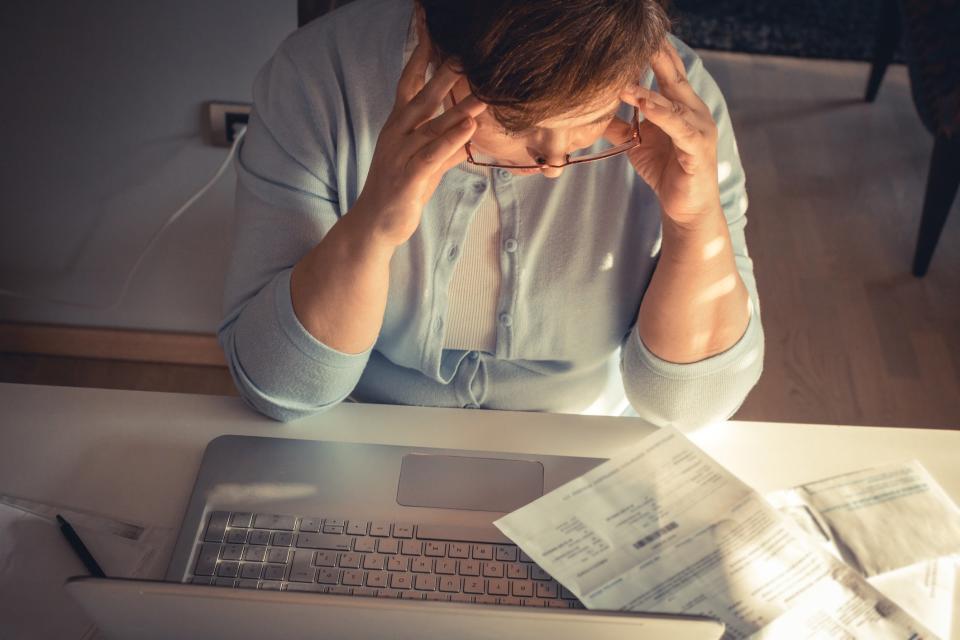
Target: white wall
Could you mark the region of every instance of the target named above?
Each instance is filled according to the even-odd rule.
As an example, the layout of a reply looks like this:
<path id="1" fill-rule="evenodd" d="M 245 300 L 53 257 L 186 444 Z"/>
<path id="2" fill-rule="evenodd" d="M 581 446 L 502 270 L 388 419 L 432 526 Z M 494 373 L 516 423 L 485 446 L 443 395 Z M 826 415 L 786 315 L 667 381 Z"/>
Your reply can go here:
<path id="1" fill-rule="evenodd" d="M 168 216 L 211 177 L 228 151 L 203 144 L 202 103 L 212 99 L 249 102 L 253 77 L 283 38 L 296 27 L 296 0 L 92 0 L 15 0 L 4 3 L 0 25 L 0 260 L 0 288 L 85 304 L 108 305 L 120 291 L 124 277 L 150 238 Z M 142 264 L 126 298 L 114 311 L 102 311 L 0 296 L 0 320 L 213 333 L 220 318 L 220 300 L 230 243 L 235 175 L 232 168 L 157 244 Z"/>

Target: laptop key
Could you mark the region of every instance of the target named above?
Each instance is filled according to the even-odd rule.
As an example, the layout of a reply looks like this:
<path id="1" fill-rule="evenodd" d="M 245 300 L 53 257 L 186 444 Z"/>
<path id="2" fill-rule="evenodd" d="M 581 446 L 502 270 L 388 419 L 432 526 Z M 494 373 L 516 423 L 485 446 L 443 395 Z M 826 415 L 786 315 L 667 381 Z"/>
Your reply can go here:
<path id="1" fill-rule="evenodd" d="M 382 539 L 378 541 L 377 550 L 379 553 L 394 554 L 398 553 L 399 549 L 399 540 L 395 539 Z"/>
<path id="2" fill-rule="evenodd" d="M 248 531 L 247 529 L 228 529 L 226 535 L 226 541 L 229 543 L 238 544 L 242 544 L 246 543 Z"/>
<path id="3" fill-rule="evenodd" d="M 254 514 L 248 512 L 236 512 L 231 515 L 229 525 L 232 527 L 250 528 Z"/>
<path id="4" fill-rule="evenodd" d="M 410 569 L 412 572 L 419 573 L 432 573 L 432 566 L 433 562 L 431 558 L 425 557 L 417 557 L 412 559 Z"/>
<path id="5" fill-rule="evenodd" d="M 418 540 L 406 539 L 402 541 L 401 549 L 401 553 L 405 555 L 415 555 L 417 556 L 422 555 L 423 551 L 422 547 L 423 543 Z"/>
<path id="6" fill-rule="evenodd" d="M 362 565 L 364 569 L 373 570 L 383 570 L 385 566 L 386 557 L 375 554 L 363 555 Z"/>
<path id="7" fill-rule="evenodd" d="M 351 587 L 336 585 L 338 586 L 330 586 L 327 592 L 331 594 L 344 595 L 353 595 L 353 588 Z"/>
<path id="8" fill-rule="evenodd" d="M 246 589 L 257 589 L 259 581 L 255 579 L 239 579 L 236 584 L 237 588 Z"/>
<path id="9" fill-rule="evenodd" d="M 353 538 L 343 535 L 337 535 L 317 533 L 301 533 L 296 536 L 296 546 L 304 548 L 333 550 L 350 551 Z"/>
<path id="10" fill-rule="evenodd" d="M 267 555 L 267 548 L 262 546 L 248 546 L 244 548 L 244 553 L 243 555 L 245 560 L 256 562 L 263 562 Z M 278 560 L 278 562 L 286 562 L 285 556 L 282 560 Z"/>
<path id="11" fill-rule="evenodd" d="M 322 550 L 316 552 L 316 556 L 314 562 L 315 565 L 320 566 L 326 566 L 331 567 L 335 566 L 339 555 L 337 552 Z"/>
<path id="12" fill-rule="evenodd" d="M 377 596 L 379 592 L 375 589 L 362 587 L 356 587 L 353 591 L 353 596 L 373 597 Z"/>
<path id="13" fill-rule="evenodd" d="M 396 538 L 412 538 L 414 535 L 414 525 L 407 523 L 393 523 L 393 536 Z"/>
<path id="14" fill-rule="evenodd" d="M 558 583 L 551 581 L 547 582 L 538 582 L 536 585 L 536 596 L 540 598 L 557 598 L 558 594 Z"/>
<path id="15" fill-rule="evenodd" d="M 552 580 L 551 576 L 539 566 L 535 564 L 531 566 L 531 575 L 530 577 L 534 580 Z"/>
<path id="16" fill-rule="evenodd" d="M 268 529 L 294 531 L 296 520 L 294 516 L 279 515 L 273 514 L 255 514 L 254 527 L 261 529 Z"/>
<path id="17" fill-rule="evenodd" d="M 366 553 L 373 552 L 376 550 L 376 539 L 371 537 L 363 537 L 361 538 L 356 538 L 354 544 L 354 551 Z"/>
<path id="18" fill-rule="evenodd" d="M 532 597 L 524 599 L 523 606 L 532 607 L 538 607 L 542 608 L 548 605 L 546 600 L 541 599 Z"/>
<path id="19" fill-rule="evenodd" d="M 446 553 L 446 542 L 428 541 L 425 546 L 424 555 L 434 557 L 443 557 Z"/>
<path id="20" fill-rule="evenodd" d="M 463 589 L 464 593 L 481 594 L 485 593 L 485 580 L 480 577 L 469 577 L 464 579 Z"/>
<path id="21" fill-rule="evenodd" d="M 243 545 L 235 544 L 228 544 L 223 546 L 221 554 L 221 559 L 226 560 L 240 560 L 242 556 L 244 548 Z"/>
<path id="22" fill-rule="evenodd" d="M 495 559 L 499 561 L 514 562 L 517 560 L 517 548 L 509 545 L 496 545 L 494 549 L 495 553 Z"/>
<path id="23" fill-rule="evenodd" d="M 400 598 L 401 591 L 394 589 L 382 589 L 377 593 L 378 597 L 391 598 L 397 599 Z"/>
<path id="24" fill-rule="evenodd" d="M 328 534 L 344 534 L 345 528 L 344 526 L 339 526 L 331 524 L 324 524 L 322 528 L 322 532 Z M 343 522 L 341 521 L 333 521 L 336 522 Z"/>
<path id="25" fill-rule="evenodd" d="M 239 563 L 232 561 L 222 561 L 217 568 L 217 575 L 223 577 L 236 578 L 239 573 Z"/>
<path id="26" fill-rule="evenodd" d="M 361 554 L 353 552 L 341 553 L 338 565 L 343 568 L 353 568 L 355 569 L 360 567 L 361 558 Z"/>
<path id="27" fill-rule="evenodd" d="M 347 526 L 346 533 L 350 535 L 366 535 L 369 523 L 365 521 L 350 521 Z"/>
<path id="28" fill-rule="evenodd" d="M 435 567 L 435 573 L 451 575 L 456 573 L 456 560 L 449 558 L 440 558 L 436 560 Z"/>
<path id="29" fill-rule="evenodd" d="M 517 563 L 506 564 L 507 572 L 507 577 L 511 579 L 527 579 L 529 576 L 529 565 Z"/>
<path id="30" fill-rule="evenodd" d="M 415 577 L 414 582 L 414 588 L 418 590 L 427 591 L 433 591 L 437 590 L 438 584 L 438 577 L 434 575 L 428 575 L 420 574 Z"/>
<path id="31" fill-rule="evenodd" d="M 570 603 L 567 601 L 555 599 L 546 600 L 546 606 L 553 608 L 570 608 Z"/>
<path id="32" fill-rule="evenodd" d="M 512 595 L 515 596 L 525 598 L 533 596 L 534 592 L 533 582 L 528 581 L 521 581 L 512 581 Z"/>
<path id="33" fill-rule="evenodd" d="M 561 585 L 560 592 L 560 598 L 567 600 L 576 600 L 577 598 L 571 591 Z"/>
<path id="34" fill-rule="evenodd" d="M 261 590 L 273 590 L 277 591 L 281 590 L 282 583 L 278 581 L 261 581 L 259 588 Z"/>
<path id="35" fill-rule="evenodd" d="M 435 591 L 431 592 L 426 592 L 426 600 L 435 601 L 449 601 L 450 595 L 446 593 Z"/>
<path id="36" fill-rule="evenodd" d="M 493 560 L 493 549 L 492 545 L 486 544 L 473 544 L 473 558 L 480 560 Z"/>
<path id="37" fill-rule="evenodd" d="M 489 579 L 487 586 L 487 593 L 494 595 L 501 595 L 505 596 L 509 595 L 509 584 L 508 580 L 501 578 L 496 579 Z"/>
<path id="38" fill-rule="evenodd" d="M 404 599 L 423 600 L 425 594 L 421 592 L 413 591 L 405 591 L 401 593 L 401 598 Z"/>
<path id="39" fill-rule="evenodd" d="M 413 585 L 413 575 L 406 573 L 395 573 L 391 574 L 390 587 L 396 589 L 410 589 Z"/>
<path id="40" fill-rule="evenodd" d="M 292 545 L 293 539 L 293 534 L 289 532 L 284 531 L 282 532 L 277 532 L 273 534 L 272 544 L 276 546 L 281 546 L 288 547 Z"/>
<path id="41" fill-rule="evenodd" d="M 259 579 L 262 572 L 263 565 L 255 562 L 246 562 L 241 565 L 240 577 L 244 579 L 251 579 L 255 581 Z"/>
<path id="42" fill-rule="evenodd" d="M 289 549 L 285 548 L 272 548 L 266 553 L 267 561 L 273 563 L 285 563 L 288 561 Z M 247 551 L 251 550 L 248 547 Z"/>
<path id="43" fill-rule="evenodd" d="M 498 600 L 496 596 L 486 595 L 477 595 L 475 601 L 476 604 L 498 604 Z"/>
<path id="44" fill-rule="evenodd" d="M 200 576 L 210 576 L 214 575 L 217 561 L 220 550 L 220 545 L 215 543 L 204 543 L 201 548 L 197 558 L 197 562 L 194 570 L 194 574 Z"/>
<path id="45" fill-rule="evenodd" d="M 319 569 L 316 581 L 323 584 L 338 584 L 339 582 L 340 573 L 339 569 L 323 567 Z"/>
<path id="46" fill-rule="evenodd" d="M 317 569 L 312 567 L 296 566 L 292 566 L 290 572 L 288 579 L 291 582 L 297 582 L 312 583 L 316 581 L 316 577 Z"/>
<path id="47" fill-rule="evenodd" d="M 462 591 L 462 579 L 454 576 L 444 576 L 440 578 L 439 585 L 440 591 L 455 593 Z"/>
<path id="48" fill-rule="evenodd" d="M 498 578 L 504 577 L 505 573 L 505 568 L 503 563 L 499 562 L 493 562 L 489 561 L 487 562 L 483 562 L 482 569 L 483 575 L 487 577 Z"/>
<path id="49" fill-rule="evenodd" d="M 499 596 L 498 599 L 498 604 L 502 605 L 513 606 L 521 606 L 523 601 L 519 598 L 511 596 Z"/>
<path id="50" fill-rule="evenodd" d="M 467 543 L 462 543 L 457 542 L 449 544 L 449 552 L 448 554 L 450 558 L 469 558 L 470 545 Z"/>
<path id="51" fill-rule="evenodd" d="M 480 576 L 480 562 L 476 560 L 461 560 L 459 563 L 459 574 L 467 576 Z"/>
<path id="52" fill-rule="evenodd" d="M 270 540 L 270 531 L 262 530 L 251 530 L 248 536 L 248 544 L 253 545 L 268 545 Z"/>
<path id="53" fill-rule="evenodd" d="M 204 542 L 222 542 L 228 522 L 229 516 L 229 512 L 223 511 L 215 511 L 210 514 L 207 528 L 204 537 Z"/>
<path id="54" fill-rule="evenodd" d="M 534 561 L 522 550 L 519 550 L 519 558 L 520 562 L 531 563 Z"/>
<path id="55" fill-rule="evenodd" d="M 382 571 L 371 571 L 367 573 L 366 580 L 367 587 L 383 588 L 388 586 L 389 578 L 389 573 Z"/>
<path id="56" fill-rule="evenodd" d="M 318 532 L 322 523 L 322 519 L 318 518 L 302 518 L 299 527 L 299 531 L 304 532 Z"/>
<path id="57" fill-rule="evenodd" d="M 216 578 L 214 582 L 214 586 L 227 587 L 233 587 L 235 583 L 235 580 L 231 578 L 226 578 L 222 577 L 220 578 Z"/>
<path id="58" fill-rule="evenodd" d="M 263 572 L 262 578 L 265 580 L 284 580 L 286 568 L 284 565 L 266 565 Z"/>
<path id="59" fill-rule="evenodd" d="M 389 537 L 391 529 L 390 523 L 386 522 L 373 522 L 370 524 L 369 535 L 377 537 Z"/>
<path id="60" fill-rule="evenodd" d="M 364 583 L 364 571 L 357 569 L 351 569 L 343 572 L 341 583 L 344 585 L 353 586 L 362 586 Z"/>
<path id="61" fill-rule="evenodd" d="M 451 595 L 450 600 L 453 602 L 469 603 L 473 603 L 475 596 L 470 595 L 466 594 L 457 593 Z"/>
<path id="62" fill-rule="evenodd" d="M 388 559 L 387 568 L 390 571 L 408 571 L 408 558 L 400 556 L 393 556 Z"/>

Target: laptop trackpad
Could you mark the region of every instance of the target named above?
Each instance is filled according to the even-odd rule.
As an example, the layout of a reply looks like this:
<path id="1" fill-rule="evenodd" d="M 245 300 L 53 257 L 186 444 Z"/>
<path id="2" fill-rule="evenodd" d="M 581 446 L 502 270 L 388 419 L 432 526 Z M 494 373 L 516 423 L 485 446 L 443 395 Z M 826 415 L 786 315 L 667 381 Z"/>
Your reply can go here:
<path id="1" fill-rule="evenodd" d="M 425 507 L 500 512 L 510 512 L 542 496 L 544 471 L 542 463 L 536 461 L 413 453 L 405 455 L 402 462 L 396 501 L 403 506 Z"/>

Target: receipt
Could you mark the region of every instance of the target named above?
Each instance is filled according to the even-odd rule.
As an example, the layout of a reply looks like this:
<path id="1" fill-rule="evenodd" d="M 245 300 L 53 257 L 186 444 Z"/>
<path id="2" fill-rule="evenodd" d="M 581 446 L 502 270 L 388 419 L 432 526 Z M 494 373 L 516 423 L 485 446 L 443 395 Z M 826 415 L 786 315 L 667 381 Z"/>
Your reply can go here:
<path id="1" fill-rule="evenodd" d="M 725 639 L 749 638 L 802 602 L 816 614 L 853 620 L 854 630 L 862 621 L 853 614 L 846 593 L 871 603 L 871 611 L 878 612 L 879 623 L 868 614 L 873 630 L 884 626 L 893 630 L 891 635 L 875 636 L 903 639 L 934 636 L 852 570 L 818 548 L 761 497 L 674 429 L 661 429 L 613 459 L 495 522 L 496 526 L 591 609 L 619 610 L 706 615 L 726 623 Z"/>

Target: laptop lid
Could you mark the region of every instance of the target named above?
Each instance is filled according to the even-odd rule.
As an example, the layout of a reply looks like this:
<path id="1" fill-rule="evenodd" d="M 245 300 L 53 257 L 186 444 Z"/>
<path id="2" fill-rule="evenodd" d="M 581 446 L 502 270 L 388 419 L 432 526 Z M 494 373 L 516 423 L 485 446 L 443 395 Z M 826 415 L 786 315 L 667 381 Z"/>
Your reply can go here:
<path id="1" fill-rule="evenodd" d="M 725 631 L 722 623 L 704 617 L 579 610 L 556 610 L 444 602 L 414 601 L 321 594 L 243 590 L 161 582 L 83 577 L 70 579 L 64 586 L 109 639 L 165 640 L 171 638 L 203 638 L 207 640 L 262 640 L 266 638 L 305 638 L 429 640 L 510 638 L 514 639 L 589 640 L 649 640 L 667 638 L 674 640 L 719 640 Z"/>

